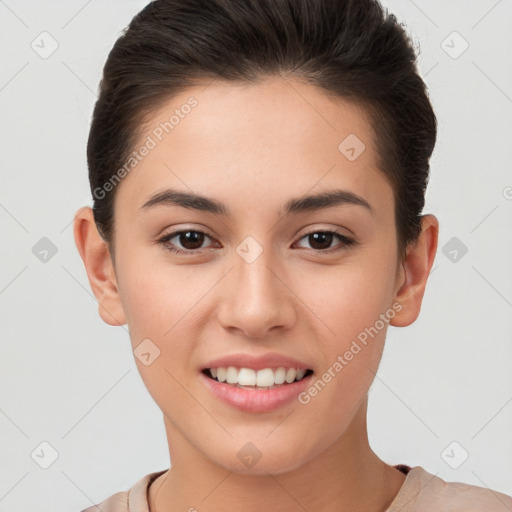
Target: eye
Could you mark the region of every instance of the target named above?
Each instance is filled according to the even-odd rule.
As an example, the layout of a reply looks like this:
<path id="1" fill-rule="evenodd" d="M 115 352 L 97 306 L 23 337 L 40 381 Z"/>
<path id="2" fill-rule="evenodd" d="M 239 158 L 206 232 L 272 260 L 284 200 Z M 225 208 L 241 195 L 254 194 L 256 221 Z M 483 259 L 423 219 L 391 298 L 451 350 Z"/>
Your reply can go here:
<path id="1" fill-rule="evenodd" d="M 357 242 L 334 230 L 316 230 L 306 234 L 300 239 L 302 240 L 307 239 L 312 245 L 313 251 L 317 253 L 328 253 L 343 249 L 344 247 L 353 245 Z M 330 248 L 331 244 L 336 237 L 343 242 L 336 247 Z"/>
<path id="2" fill-rule="evenodd" d="M 205 238 L 214 239 L 209 235 L 201 230 L 184 229 L 186 230 L 175 231 L 165 235 L 156 241 L 167 250 L 176 254 L 192 255 L 198 253 L 200 249 L 204 249 L 203 245 Z M 356 243 L 354 240 L 334 230 L 316 230 L 306 234 L 300 240 L 308 239 L 312 246 L 313 253 L 329 253 L 343 249 Z M 335 237 L 342 242 L 333 248 L 330 247 Z M 179 243 L 182 248 L 175 248 Z M 216 246 L 219 247 L 218 241 Z"/>
<path id="3" fill-rule="evenodd" d="M 201 249 L 204 242 L 205 238 L 212 238 L 207 233 L 197 230 L 188 229 L 190 230 L 175 231 L 164 236 L 156 241 L 166 249 L 174 253 L 180 254 L 184 254 L 198 252 L 197 249 Z M 185 249 L 175 248 L 178 241 Z M 171 242 L 174 238 L 178 239 L 173 243 Z"/>

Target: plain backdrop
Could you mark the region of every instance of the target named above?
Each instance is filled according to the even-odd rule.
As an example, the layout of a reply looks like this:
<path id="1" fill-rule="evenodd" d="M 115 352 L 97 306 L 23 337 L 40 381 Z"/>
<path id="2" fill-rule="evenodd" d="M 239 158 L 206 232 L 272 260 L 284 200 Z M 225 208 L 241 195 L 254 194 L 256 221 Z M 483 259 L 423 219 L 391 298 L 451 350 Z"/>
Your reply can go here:
<path id="1" fill-rule="evenodd" d="M 135 365 L 126 327 L 112 327 L 102 322 L 73 238 L 72 219 L 79 206 L 92 205 L 84 150 L 97 89 L 106 56 L 124 27 L 147 2 L 140 0 L 68 0 L 56 1 L 0 0 L 0 236 L 0 315 L 1 337 L 0 376 L 0 512 L 80 510 L 134 484 L 141 476 L 170 467 L 162 414 L 146 390 Z M 370 391 L 368 424 L 371 447 L 386 463 L 418 465 L 448 481 L 461 481 L 512 494 L 512 67 L 512 3 L 508 0 L 387 0 L 382 3 L 404 23 L 420 51 L 419 69 L 427 84 L 439 124 L 438 142 L 431 162 L 431 176 L 424 213 L 434 213 L 440 221 L 439 247 L 418 320 L 407 328 L 390 327 L 382 363 Z"/>

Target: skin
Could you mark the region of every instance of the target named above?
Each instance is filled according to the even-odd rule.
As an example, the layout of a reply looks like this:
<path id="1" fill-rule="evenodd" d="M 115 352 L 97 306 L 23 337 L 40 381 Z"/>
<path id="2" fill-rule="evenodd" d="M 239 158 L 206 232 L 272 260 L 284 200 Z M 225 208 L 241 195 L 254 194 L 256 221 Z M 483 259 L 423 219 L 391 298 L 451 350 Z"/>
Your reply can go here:
<path id="1" fill-rule="evenodd" d="M 245 510 L 320 511 L 385 511 L 405 481 L 405 475 L 379 458 L 369 446 L 366 423 L 367 395 L 382 356 L 388 324 L 305 406 L 296 401 L 268 413 L 251 413 L 232 408 L 211 394 L 197 376 L 208 359 L 240 352 L 257 355 L 272 351 L 305 361 L 319 378 L 349 347 L 358 334 L 374 324 L 394 303 L 402 307 L 388 323 L 397 327 L 409 326 L 418 317 L 427 281 L 437 251 L 438 221 L 434 215 L 422 216 L 422 232 L 417 242 L 409 246 L 404 261 L 398 261 L 393 192 L 384 175 L 378 170 L 372 130 L 364 110 L 302 82 L 279 77 L 248 85 L 219 82 L 188 88 L 152 114 L 141 141 L 193 95 L 199 104 L 117 185 L 115 207 L 115 262 L 97 230 L 89 207 L 81 208 L 75 215 L 74 236 L 103 320 L 112 326 L 128 323 L 133 350 L 147 337 L 160 349 L 160 356 L 147 366 L 134 358 L 144 382 L 163 414 L 172 467 L 149 486 L 149 505 L 152 512 Z M 368 200 L 375 214 L 360 206 L 347 204 L 281 218 L 279 212 L 288 199 L 336 188 L 348 189 Z M 144 212 L 141 207 L 153 193 L 169 187 L 195 192 L 224 203 L 233 215 L 229 217 L 164 204 Z M 175 255 L 156 242 L 159 237 L 178 229 L 207 231 L 203 244 L 194 246 L 181 237 L 173 237 L 174 246 L 182 250 L 197 251 L 191 255 Z M 356 134 L 367 148 L 352 162 L 337 147 L 349 134 Z M 256 260 L 248 264 L 235 250 L 247 236 L 252 236 L 264 250 Z M 336 229 L 358 243 L 347 247 L 336 236 L 317 246 L 307 233 Z M 253 467 L 246 467 L 236 455 L 248 441 L 257 447 L 262 457 Z M 315 254 L 312 249 L 325 247 L 323 254 Z"/>

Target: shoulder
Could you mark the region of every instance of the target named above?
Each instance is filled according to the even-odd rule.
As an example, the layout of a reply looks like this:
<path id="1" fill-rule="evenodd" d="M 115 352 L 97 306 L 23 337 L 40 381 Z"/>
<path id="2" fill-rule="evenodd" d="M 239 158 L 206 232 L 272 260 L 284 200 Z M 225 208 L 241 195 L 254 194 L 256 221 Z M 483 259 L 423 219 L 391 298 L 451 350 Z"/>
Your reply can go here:
<path id="1" fill-rule="evenodd" d="M 459 482 L 448 482 L 430 473 L 420 466 L 416 466 L 410 470 L 399 493 L 391 505 L 387 512 L 428 512 L 432 510 L 439 512 L 487 512 L 491 511 L 512 512 L 512 497 L 491 489 Z"/>
<path id="2" fill-rule="evenodd" d="M 146 475 L 139 480 L 127 491 L 121 491 L 109 497 L 100 503 L 83 510 L 80 512 L 148 512 L 148 507 L 147 494 L 150 484 L 159 476 L 168 470 L 163 470 Z"/>
<path id="3" fill-rule="evenodd" d="M 83 510 L 81 512 L 129 512 L 128 503 L 128 492 L 119 492 L 106 499 L 100 503 Z"/>

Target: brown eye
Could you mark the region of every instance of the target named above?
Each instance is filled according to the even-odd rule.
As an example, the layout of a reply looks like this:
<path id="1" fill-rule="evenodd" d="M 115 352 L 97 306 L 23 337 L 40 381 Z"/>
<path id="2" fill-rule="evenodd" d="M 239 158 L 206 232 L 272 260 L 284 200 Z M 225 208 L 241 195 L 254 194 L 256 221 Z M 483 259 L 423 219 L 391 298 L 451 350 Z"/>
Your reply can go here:
<path id="1" fill-rule="evenodd" d="M 212 238 L 202 231 L 194 230 L 182 230 L 173 232 L 164 236 L 158 240 L 158 243 L 164 246 L 168 250 L 175 253 L 183 254 L 197 252 L 197 250 L 203 248 L 202 246 L 206 238 Z M 174 243 L 170 241 L 175 240 Z"/>
<path id="2" fill-rule="evenodd" d="M 181 230 L 165 235 L 157 241 L 160 244 L 168 251 L 178 254 L 191 255 L 199 253 L 206 239 L 214 239 L 206 233 L 198 230 Z M 304 235 L 300 240 L 307 239 L 311 246 L 312 251 L 320 254 L 333 252 L 344 249 L 356 243 L 355 241 L 336 231 L 324 230 L 323 231 L 317 230 Z M 342 242 L 332 247 L 330 247 L 336 238 Z"/>
<path id="3" fill-rule="evenodd" d="M 195 231 L 184 231 L 177 235 L 179 241 L 185 249 L 192 250 L 200 248 L 204 242 L 205 234 L 201 232 Z"/>
<path id="4" fill-rule="evenodd" d="M 335 231 L 326 230 L 324 231 L 317 230 L 309 233 L 300 239 L 302 240 L 307 239 L 313 251 L 318 253 L 325 252 L 330 252 L 341 249 L 348 246 L 353 245 L 355 241 Z M 332 243 L 336 238 L 342 242 L 333 248 L 331 246 Z"/>
<path id="5" fill-rule="evenodd" d="M 328 249 L 331 245 L 334 237 L 333 233 L 319 232 L 320 233 L 315 233 L 308 235 L 309 242 L 314 250 Z"/>

